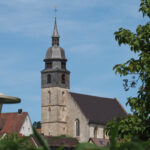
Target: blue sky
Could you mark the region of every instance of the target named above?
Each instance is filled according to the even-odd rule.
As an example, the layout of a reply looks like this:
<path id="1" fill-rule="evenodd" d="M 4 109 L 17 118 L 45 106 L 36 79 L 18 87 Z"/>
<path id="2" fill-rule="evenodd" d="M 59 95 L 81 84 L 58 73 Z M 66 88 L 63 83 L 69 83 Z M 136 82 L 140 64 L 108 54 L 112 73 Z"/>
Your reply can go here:
<path id="1" fill-rule="evenodd" d="M 58 9 L 57 16 L 57 21 L 59 33 L 61 37 L 60 44 L 65 50 L 68 61 L 67 63 L 67 67 L 71 72 L 71 91 L 74 92 L 113 98 L 116 97 L 129 113 L 129 107 L 125 106 L 127 96 L 134 96 L 136 92 L 134 88 L 128 92 L 125 92 L 122 85 L 122 79 L 117 74 L 117 77 L 112 69 L 115 64 L 122 63 L 135 56 L 130 51 L 128 46 L 121 46 L 120 48 L 115 40 L 113 33 L 121 27 L 135 31 L 136 26 L 139 24 L 144 24 L 145 20 L 142 18 L 142 14 L 138 12 L 139 4 L 139 0 L 92 0 L 22 0 L 0 0 L 0 79 L 0 92 L 8 95 L 20 97 L 23 101 L 19 104 L 11 105 L 4 105 L 3 112 L 14 112 L 21 108 L 25 111 L 29 112 L 32 121 L 37 121 L 41 119 L 41 80 L 40 71 L 44 68 L 44 64 L 43 60 L 45 56 L 47 48 L 51 46 L 51 38 L 54 22 L 54 14 L 55 16 L 53 5 L 57 4 Z"/>

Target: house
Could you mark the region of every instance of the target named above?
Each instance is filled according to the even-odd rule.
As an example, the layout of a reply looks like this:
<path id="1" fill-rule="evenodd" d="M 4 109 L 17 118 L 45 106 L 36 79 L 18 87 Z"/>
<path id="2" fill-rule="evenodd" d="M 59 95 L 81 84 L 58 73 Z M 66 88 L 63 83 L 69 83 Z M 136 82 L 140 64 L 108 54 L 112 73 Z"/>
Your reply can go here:
<path id="1" fill-rule="evenodd" d="M 107 122 L 119 116 L 126 116 L 127 114 L 124 109 L 116 98 L 106 98 L 77 93 L 70 92 L 70 72 L 66 66 L 67 60 L 65 54 L 65 50 L 59 46 L 59 37 L 58 30 L 56 20 L 56 16 L 55 18 L 54 29 L 52 37 L 52 46 L 47 50 L 46 55 L 44 60 L 45 66 L 41 73 L 41 81 L 42 103 L 42 127 L 41 132 L 46 136 L 52 136 L 67 135 L 76 138 L 81 142 L 88 142 L 90 138 L 96 138 L 109 139 L 104 133 L 104 128 Z"/>
<path id="2" fill-rule="evenodd" d="M 78 141 L 76 138 L 69 137 L 63 136 L 59 136 L 55 137 L 51 136 L 43 136 L 43 137 L 47 143 L 51 150 L 58 150 L 58 149 L 63 147 L 63 150 L 74 150 L 77 146 L 79 142 Z M 33 136 L 31 136 L 30 140 L 31 144 L 35 146 L 35 147 L 39 147 L 42 146 L 38 140 L 37 137 Z"/>
<path id="3" fill-rule="evenodd" d="M 29 135 L 33 134 L 32 125 L 31 120 L 30 122 L 30 118 L 27 112 L 22 112 L 22 109 L 19 109 L 18 112 L 12 113 L 0 113 L 0 135 L 6 134 L 10 134 L 15 133 L 19 135 L 25 136 L 29 136 Z"/>

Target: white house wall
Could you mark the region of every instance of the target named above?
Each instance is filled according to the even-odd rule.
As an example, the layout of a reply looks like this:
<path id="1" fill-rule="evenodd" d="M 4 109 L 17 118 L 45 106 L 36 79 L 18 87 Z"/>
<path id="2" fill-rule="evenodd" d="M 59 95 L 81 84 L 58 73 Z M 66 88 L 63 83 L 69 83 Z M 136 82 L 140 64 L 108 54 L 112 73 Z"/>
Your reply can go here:
<path id="1" fill-rule="evenodd" d="M 20 134 L 25 135 L 23 136 L 28 136 L 32 134 L 33 134 L 32 125 L 32 124 L 29 117 L 28 115 L 25 119 L 23 124 L 20 130 Z"/>

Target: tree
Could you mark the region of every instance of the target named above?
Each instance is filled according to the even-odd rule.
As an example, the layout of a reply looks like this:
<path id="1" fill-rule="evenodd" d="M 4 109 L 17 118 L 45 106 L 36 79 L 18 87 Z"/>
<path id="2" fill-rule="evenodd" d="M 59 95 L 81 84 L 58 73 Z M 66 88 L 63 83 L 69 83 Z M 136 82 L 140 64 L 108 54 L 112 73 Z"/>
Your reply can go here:
<path id="1" fill-rule="evenodd" d="M 115 73 L 117 74 L 117 73 L 121 76 L 129 76 L 133 78 L 128 79 L 124 79 L 124 86 L 125 90 L 129 90 L 132 87 L 138 86 L 137 96 L 135 97 L 129 97 L 126 104 L 130 106 L 133 114 L 120 119 L 120 121 L 116 121 L 119 123 L 118 132 L 120 138 L 130 137 L 131 138 L 135 136 L 136 135 L 139 139 L 143 140 L 147 140 L 150 136 L 150 23 L 149 21 L 144 25 L 138 25 L 136 29 L 136 33 L 131 32 L 130 30 L 121 28 L 116 32 L 113 34 L 115 34 L 115 38 L 117 41 L 119 45 L 125 44 L 129 45 L 131 51 L 138 55 L 137 59 L 133 58 L 122 64 L 118 64 L 114 66 Z M 143 17 L 148 17 L 149 20 L 150 16 L 150 0 L 139 0 L 141 1 L 139 11 L 143 13 Z M 111 126 L 117 122 L 115 121 L 111 121 L 113 122 L 108 123 L 106 127 L 106 132 L 110 134 Z"/>
<path id="2" fill-rule="evenodd" d="M 40 129 L 41 127 L 41 121 L 36 121 L 38 122 L 34 121 L 33 123 L 33 127 L 37 129 Z"/>

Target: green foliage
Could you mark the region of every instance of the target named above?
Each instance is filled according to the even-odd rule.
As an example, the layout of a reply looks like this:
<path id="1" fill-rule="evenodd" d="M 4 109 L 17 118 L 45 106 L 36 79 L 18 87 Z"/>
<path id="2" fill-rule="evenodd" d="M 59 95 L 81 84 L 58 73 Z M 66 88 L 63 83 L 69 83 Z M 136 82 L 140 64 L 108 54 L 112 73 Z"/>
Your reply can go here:
<path id="1" fill-rule="evenodd" d="M 145 15 L 149 17 L 150 17 L 150 8 L 149 10 L 150 6 L 150 1 L 148 0 L 141 0 L 140 8 L 139 11 L 142 11 L 144 17 Z"/>
<path id="2" fill-rule="evenodd" d="M 42 144 L 43 150 L 50 150 L 50 148 L 47 143 L 45 139 L 44 141 L 44 137 L 43 139 L 42 135 L 39 134 L 33 126 L 34 137 L 35 136 L 38 141 L 41 146 Z"/>
<path id="3" fill-rule="evenodd" d="M 119 119 L 115 120 L 114 119 L 115 123 L 109 123 L 113 126 L 110 129 L 110 144 L 106 145 L 108 146 L 103 147 L 99 147 L 93 144 L 87 143 L 82 143 L 77 146 L 76 150 L 149 150 L 150 148 L 150 140 L 149 140 L 145 142 L 139 140 L 134 138 L 135 139 L 130 140 L 130 141 L 126 139 L 126 141 L 122 141 L 117 137 L 121 134 L 119 134 L 119 130 L 120 124 L 119 124 L 120 119 L 118 118 Z"/>
<path id="4" fill-rule="evenodd" d="M 150 138 L 150 22 L 148 22 L 144 25 L 138 25 L 136 29 L 136 32 L 134 33 L 129 30 L 121 28 L 116 32 L 113 34 L 115 34 L 115 38 L 117 41 L 119 45 L 125 44 L 129 45 L 131 51 L 138 55 L 137 59 L 133 58 L 122 64 L 118 64 L 114 66 L 115 73 L 120 75 L 121 76 L 133 76 L 137 78 L 137 80 L 132 81 L 134 80 L 129 81 L 128 79 L 124 79 L 124 82 L 125 90 L 129 90 L 130 87 L 134 87 L 138 85 L 137 97 L 129 97 L 126 104 L 130 106 L 133 113 L 133 115 L 128 116 L 119 121 L 119 130 L 119 138 L 123 138 L 126 139 L 127 137 L 131 139 L 136 135 L 139 139 L 144 140 L 146 140 Z M 150 0 L 141 0 L 140 8 L 139 11 L 142 12 L 144 18 L 146 15 L 149 19 L 150 17 Z M 109 134 L 111 126 L 116 123 L 116 121 L 111 121 L 113 122 L 108 123 L 106 127 L 106 132 Z"/>
<path id="5" fill-rule="evenodd" d="M 76 148 L 76 150 L 110 150 L 106 148 L 101 148 L 93 144 L 89 143 L 83 143 L 79 144 Z"/>
<path id="6" fill-rule="evenodd" d="M 0 150 L 45 150 L 41 148 L 36 148 L 32 145 L 31 144 L 29 140 L 30 137 L 19 137 L 15 134 L 10 134 L 12 135 L 7 135 L 3 137 L 1 137 L 0 142 Z"/>

